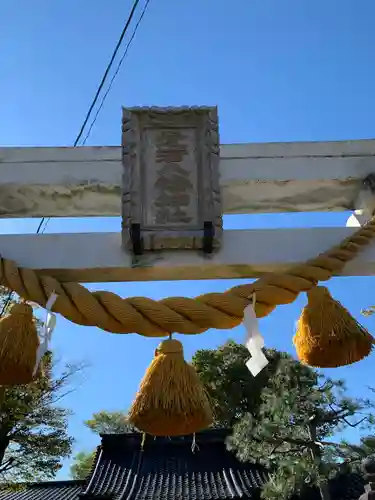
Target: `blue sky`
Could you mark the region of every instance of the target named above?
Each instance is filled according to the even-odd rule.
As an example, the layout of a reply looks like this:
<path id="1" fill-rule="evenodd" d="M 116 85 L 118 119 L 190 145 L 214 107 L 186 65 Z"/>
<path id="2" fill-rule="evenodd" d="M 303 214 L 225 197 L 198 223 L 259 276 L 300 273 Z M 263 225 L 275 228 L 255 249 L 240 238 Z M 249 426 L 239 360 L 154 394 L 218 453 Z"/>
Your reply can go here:
<path id="1" fill-rule="evenodd" d="M 88 145 L 120 145 L 122 105 L 219 105 L 221 143 L 362 139 L 375 137 L 375 69 L 373 64 L 375 3 L 371 0 L 231 0 L 152 0 L 126 60 L 88 141 Z M 130 0 L 91 1 L 87 0 L 4 0 L 0 7 L 0 144 L 4 146 L 67 146 L 72 145 L 130 9 Z M 93 328 L 78 327 L 59 317 L 52 347 L 61 359 L 69 362 L 82 360 L 90 364 L 76 390 L 64 400 L 74 413 L 70 421 L 70 431 L 77 439 L 76 450 L 93 448 L 99 441 L 81 425 L 95 410 L 127 409 L 158 342 L 133 335 L 115 336 Z M 157 298 L 173 295 L 193 296 L 210 291 L 223 291 L 238 280 L 200 282 L 93 284 L 90 289 L 108 289 L 123 296 L 142 295 Z M 225 228 L 278 227 L 344 225 L 347 213 L 226 217 Z M 374 333 L 374 319 L 360 317 L 360 308 L 373 303 L 374 278 L 340 278 L 330 283 L 331 292 Z M 301 297 L 292 305 L 281 307 L 260 323 L 267 345 L 291 352 L 294 325 L 306 298 Z M 120 229 L 120 219 L 51 220 L 46 232 L 112 231 Z M 210 331 L 202 335 L 183 338 L 188 358 L 197 348 L 214 347 L 231 338 L 241 341 L 245 332 L 239 327 L 232 331 Z M 332 376 L 345 377 L 353 394 L 365 395 L 372 357 L 352 367 L 334 370 Z M 39 220 L 0 221 L 0 231 L 4 233 L 36 232 Z M 68 460 L 59 477 L 67 477 L 69 464 Z M 348 437 L 358 439 L 354 430 Z"/>

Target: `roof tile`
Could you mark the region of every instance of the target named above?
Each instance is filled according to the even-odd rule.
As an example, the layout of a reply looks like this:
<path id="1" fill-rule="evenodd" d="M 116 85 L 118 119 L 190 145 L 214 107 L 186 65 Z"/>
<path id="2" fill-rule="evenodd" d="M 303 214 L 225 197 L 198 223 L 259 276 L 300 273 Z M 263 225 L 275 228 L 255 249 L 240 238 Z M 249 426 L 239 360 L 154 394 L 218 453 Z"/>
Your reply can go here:
<path id="1" fill-rule="evenodd" d="M 102 436 L 102 447 L 93 475 L 83 496 L 112 495 L 115 500 L 200 500 L 215 499 L 220 500 L 242 498 L 253 498 L 266 479 L 266 472 L 259 466 L 241 463 L 226 449 L 223 431 L 197 434 L 195 450 L 192 446 L 192 437 L 178 438 L 148 438 L 143 448 L 141 446 L 141 436 L 137 434 L 118 436 Z"/>
<path id="2" fill-rule="evenodd" d="M 54 482 L 46 482 L 29 484 L 24 490 L 14 491 L 4 490 L 0 491 L 0 500 L 78 500 L 78 496 L 85 482 L 83 481 L 58 481 Z"/>

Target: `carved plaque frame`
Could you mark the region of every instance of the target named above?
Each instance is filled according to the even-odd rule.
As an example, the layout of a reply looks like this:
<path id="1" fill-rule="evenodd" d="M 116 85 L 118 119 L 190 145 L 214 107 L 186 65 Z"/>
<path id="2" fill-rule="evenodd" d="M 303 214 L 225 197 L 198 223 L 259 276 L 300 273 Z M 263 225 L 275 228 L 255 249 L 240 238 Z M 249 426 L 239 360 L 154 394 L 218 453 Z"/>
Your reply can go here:
<path id="1" fill-rule="evenodd" d="M 130 229 L 134 225 L 138 225 L 144 250 L 177 249 L 203 249 L 203 229 L 206 222 L 211 223 L 214 230 L 213 248 L 219 248 L 222 234 L 222 218 L 221 197 L 219 181 L 219 150 L 218 115 L 216 107 L 186 107 L 172 108 L 142 107 L 129 109 L 123 108 L 122 131 L 123 186 L 122 199 L 122 226 L 123 244 L 126 249 L 131 249 Z"/>

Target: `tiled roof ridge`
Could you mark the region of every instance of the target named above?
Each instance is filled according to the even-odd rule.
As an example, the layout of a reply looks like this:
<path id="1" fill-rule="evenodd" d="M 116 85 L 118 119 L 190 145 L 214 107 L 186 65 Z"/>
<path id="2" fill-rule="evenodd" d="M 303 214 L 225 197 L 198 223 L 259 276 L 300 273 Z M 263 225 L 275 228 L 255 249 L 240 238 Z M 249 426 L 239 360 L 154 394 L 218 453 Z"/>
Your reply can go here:
<path id="1" fill-rule="evenodd" d="M 80 497 L 81 497 L 85 496 L 87 492 L 90 488 L 91 484 L 94 479 L 97 468 L 99 463 L 101 459 L 101 455 L 103 447 L 102 444 L 97 446 L 95 452 L 94 459 L 92 463 L 90 471 L 85 480 Z"/>
<path id="2" fill-rule="evenodd" d="M 96 447 L 95 452 L 94 458 L 91 466 L 90 471 L 88 475 L 85 479 L 85 482 L 87 486 L 90 481 L 90 480 L 94 473 L 97 465 L 97 463 L 100 458 L 100 454 L 102 450 L 102 446 L 101 444 Z"/>
<path id="3" fill-rule="evenodd" d="M 19 486 L 24 486 L 28 488 L 49 488 L 54 487 L 58 488 L 69 487 L 73 487 L 80 486 L 85 484 L 85 480 L 77 479 L 72 479 L 70 480 L 59 480 L 41 481 L 22 483 L 18 483 Z"/>
<path id="4" fill-rule="evenodd" d="M 173 444 L 180 445 L 184 445 L 188 444 L 190 447 L 194 437 L 197 444 L 198 443 L 207 443 L 220 442 L 224 443 L 226 438 L 230 435 L 232 429 L 224 428 L 220 428 L 216 429 L 210 429 L 199 432 L 194 435 L 180 436 L 162 436 L 154 437 L 147 434 L 145 443 L 149 444 L 153 443 L 156 445 Z M 143 433 L 139 432 L 129 432 L 131 433 L 113 434 L 101 434 L 102 446 L 106 448 L 107 446 L 129 444 L 133 445 L 137 447 L 139 446 L 143 438 Z"/>

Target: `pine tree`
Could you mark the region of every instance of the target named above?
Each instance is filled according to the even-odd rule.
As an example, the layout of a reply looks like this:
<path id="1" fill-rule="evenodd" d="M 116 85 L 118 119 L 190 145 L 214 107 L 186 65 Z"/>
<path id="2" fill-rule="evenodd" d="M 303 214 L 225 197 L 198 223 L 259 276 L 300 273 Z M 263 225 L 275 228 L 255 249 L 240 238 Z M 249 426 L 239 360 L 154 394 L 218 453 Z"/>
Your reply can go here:
<path id="1" fill-rule="evenodd" d="M 369 400 L 348 398 L 345 394 L 344 382 L 327 379 L 316 371 L 296 361 L 285 353 L 280 360 L 276 371 L 269 379 L 261 394 L 260 403 L 255 412 L 250 412 L 236 423 L 228 446 L 236 452 L 241 460 L 251 461 L 263 464 L 272 472 L 269 481 L 263 491 L 264 499 L 288 499 L 295 493 L 299 493 L 307 486 L 318 486 L 322 500 L 329 500 L 328 479 L 344 466 L 357 463 L 359 458 L 354 455 L 349 444 L 345 442 L 334 442 L 333 437 L 347 427 L 368 427 L 373 425 L 373 418 L 370 412 L 374 405 Z"/>
<path id="2" fill-rule="evenodd" d="M 99 435 L 108 434 L 119 434 L 131 432 L 135 429 L 129 422 L 128 419 L 127 412 L 121 411 L 99 411 L 101 412 L 94 413 L 91 419 L 85 421 L 84 424 L 85 426 L 95 433 Z"/>
<path id="3" fill-rule="evenodd" d="M 197 351 L 192 358 L 192 363 L 204 384 L 210 396 L 213 406 L 215 419 L 214 427 L 232 428 L 235 423 L 249 413 L 255 415 L 261 400 L 261 396 L 264 388 L 277 369 L 278 365 L 284 354 L 268 348 L 266 352 L 269 364 L 257 377 L 253 377 L 246 366 L 246 362 L 250 357 L 248 348 L 231 340 L 216 349 L 202 349 Z"/>

